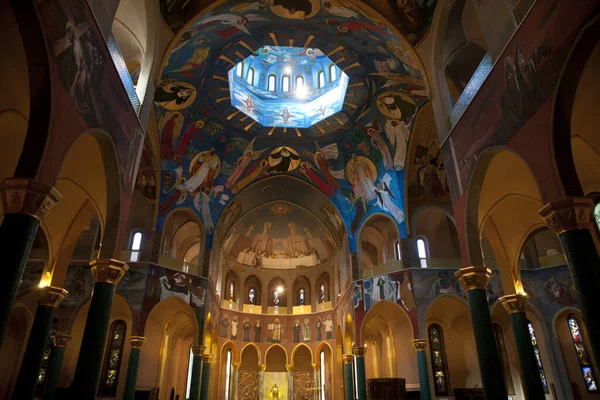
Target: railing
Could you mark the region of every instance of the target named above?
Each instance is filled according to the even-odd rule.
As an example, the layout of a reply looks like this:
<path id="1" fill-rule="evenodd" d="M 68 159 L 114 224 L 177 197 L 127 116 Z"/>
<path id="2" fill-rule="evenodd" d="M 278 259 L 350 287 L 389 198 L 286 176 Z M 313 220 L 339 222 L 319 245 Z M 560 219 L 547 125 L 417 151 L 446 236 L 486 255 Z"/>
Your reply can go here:
<path id="1" fill-rule="evenodd" d="M 132 80 L 121 52 L 116 41 L 112 35 L 110 35 L 107 41 L 107 46 L 112 59 L 132 105 L 137 115 L 140 109 L 140 103 Z"/>
<path id="2" fill-rule="evenodd" d="M 449 114 L 448 119 L 451 128 L 453 128 L 467 108 L 483 84 L 483 83 L 491 71 L 493 66 L 491 55 L 486 53 L 467 85 Z"/>

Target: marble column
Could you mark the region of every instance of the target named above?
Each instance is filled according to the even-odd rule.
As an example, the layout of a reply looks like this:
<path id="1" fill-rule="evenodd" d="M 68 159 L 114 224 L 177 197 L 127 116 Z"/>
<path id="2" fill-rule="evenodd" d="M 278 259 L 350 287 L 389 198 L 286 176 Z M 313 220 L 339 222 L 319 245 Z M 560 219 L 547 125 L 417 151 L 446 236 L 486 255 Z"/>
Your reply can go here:
<path id="1" fill-rule="evenodd" d="M 71 335 L 66 335 L 56 334 L 54 338 L 54 346 L 50 354 L 46 371 L 46 383 L 42 399 L 45 400 L 54 400 L 56 389 L 60 375 L 66 347 L 71 339 Z"/>
<path id="2" fill-rule="evenodd" d="M 532 343 L 530 338 L 526 314 L 527 300 L 526 296 L 522 294 L 507 295 L 499 299 L 502 304 L 509 314 L 509 317 L 515 340 L 517 353 L 520 365 L 523 388 L 525 399 L 530 400 L 543 399 L 545 395 Z"/>
<path id="3" fill-rule="evenodd" d="M 98 259 L 90 262 L 94 285 L 92 297 L 87 317 L 75 372 L 73 380 L 72 397 L 81 400 L 96 400 L 105 351 L 105 347 L 109 326 L 112 305 L 116 287 L 129 268 L 124 262 L 112 259 Z"/>
<path id="4" fill-rule="evenodd" d="M 288 399 L 293 399 L 294 388 L 293 383 L 293 365 L 291 364 L 286 364 L 286 368 L 288 376 Z"/>
<path id="5" fill-rule="evenodd" d="M 199 400 L 200 396 L 200 389 L 202 370 L 202 357 L 205 351 L 206 347 L 203 345 L 193 345 L 192 348 L 193 357 L 192 368 L 191 380 L 190 387 L 190 395 L 189 400 Z"/>
<path id="6" fill-rule="evenodd" d="M 366 382 L 366 378 L 365 361 L 364 357 L 366 353 L 366 346 L 353 346 L 352 350 L 355 357 L 356 369 L 356 380 L 358 400 L 367 400 Z"/>
<path id="7" fill-rule="evenodd" d="M 598 287 L 600 287 L 600 257 L 596 248 L 593 235 L 594 227 L 592 223 L 594 204 L 590 198 L 584 197 L 571 197 L 566 199 L 548 204 L 539 211 L 548 225 L 557 235 L 561 244 L 577 292 L 589 339 L 592 349 L 592 355 L 595 359 L 597 365 L 600 364 L 600 319 L 596 317 L 600 307 L 600 296 L 598 296 Z"/>
<path id="8" fill-rule="evenodd" d="M 0 227 L 0 252 L 2 256 L 3 274 L 0 283 L 0 344 L 1 346 L 4 336 L 31 248 L 41 220 L 60 199 L 60 194 L 53 188 L 30 179 L 22 178 L 5 178 L 0 185 L 0 199 L 2 207 L 3 217 Z"/>
<path id="9" fill-rule="evenodd" d="M 427 341 L 424 339 L 416 339 L 411 341 L 417 353 L 418 371 L 419 376 L 420 392 L 420 396 L 421 400 L 431 400 L 431 392 L 429 374 L 426 351 L 427 345 Z"/>
<path id="10" fill-rule="evenodd" d="M 314 389 L 313 394 L 313 398 L 314 400 L 318 400 L 321 392 L 321 388 L 319 380 L 319 369 L 317 365 L 317 364 L 312 363 L 313 371 L 313 379 L 314 383 L 313 385 Z"/>
<path id="11" fill-rule="evenodd" d="M 353 364 L 354 356 L 351 354 L 345 354 L 347 355 L 342 355 L 344 376 L 344 400 L 354 400 L 353 379 Z"/>
<path id="12" fill-rule="evenodd" d="M 208 400 L 209 396 L 210 386 L 210 366 L 213 356 L 212 354 L 203 354 L 202 356 L 203 360 L 202 373 L 201 387 L 200 396 L 200 400 Z"/>
<path id="13" fill-rule="evenodd" d="M 232 386 L 233 394 L 233 400 L 238 400 L 239 384 L 239 368 L 241 364 L 242 363 L 233 363 L 233 382 Z"/>
<path id="14" fill-rule="evenodd" d="M 17 380 L 13 394 L 13 399 L 24 400 L 33 398 L 37 384 L 44 353 L 49 343 L 49 338 L 54 312 L 67 293 L 65 289 L 51 286 L 48 286 L 38 289 L 38 304 L 36 312 Z"/>
<path id="15" fill-rule="evenodd" d="M 141 336 L 132 336 L 128 339 L 132 347 L 130 354 L 127 371 L 125 387 L 123 396 L 123 400 L 133 400 L 135 396 L 135 392 L 141 349 L 143 345 L 146 342 L 146 338 Z"/>
<path id="16" fill-rule="evenodd" d="M 492 324 L 487 296 L 487 288 L 491 275 L 491 271 L 484 267 L 468 267 L 458 270 L 455 275 L 458 279 L 463 290 L 467 292 L 473 327 L 481 377 L 486 400 L 506 400 L 507 396 Z"/>
<path id="17" fill-rule="evenodd" d="M 259 373 L 258 371 L 259 376 L 258 391 L 259 395 L 259 399 L 263 399 L 264 395 L 264 372 L 266 368 L 266 364 L 260 364 L 259 367 Z"/>

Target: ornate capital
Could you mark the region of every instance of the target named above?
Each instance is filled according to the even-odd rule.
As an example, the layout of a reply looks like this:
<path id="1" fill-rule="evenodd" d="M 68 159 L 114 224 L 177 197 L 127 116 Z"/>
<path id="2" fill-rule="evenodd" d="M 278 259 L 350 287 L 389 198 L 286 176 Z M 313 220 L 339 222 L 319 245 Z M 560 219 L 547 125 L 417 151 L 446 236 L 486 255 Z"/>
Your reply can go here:
<path id="1" fill-rule="evenodd" d="M 500 298 L 499 300 L 503 306 L 509 314 L 521 312 L 525 312 L 527 307 L 527 296 L 524 294 L 512 294 L 510 295 L 506 295 Z"/>
<path id="2" fill-rule="evenodd" d="M 475 289 L 486 289 L 489 281 L 491 277 L 491 270 L 485 267 L 471 266 L 473 267 L 469 267 L 463 268 L 454 273 L 464 291 L 469 291 Z"/>
<path id="3" fill-rule="evenodd" d="M 204 354 L 206 347 L 207 346 L 201 345 L 193 345 L 192 347 L 192 351 L 194 356 L 200 356 Z"/>
<path id="4" fill-rule="evenodd" d="M 236 363 L 235 361 L 233 364 L 232 362 L 232 366 L 234 370 L 238 370 L 241 365 L 241 363 L 239 362 Z"/>
<path id="5" fill-rule="evenodd" d="M 351 364 L 353 362 L 354 356 L 353 354 L 344 354 L 346 355 L 342 355 L 342 359 L 344 364 Z"/>
<path id="6" fill-rule="evenodd" d="M 72 336 L 68 335 L 60 334 L 56 334 L 53 339 L 54 346 L 59 347 L 66 347 L 70 341 Z"/>
<path id="7" fill-rule="evenodd" d="M 548 226 L 558 235 L 572 230 L 593 229 L 591 221 L 592 211 L 594 207 L 594 202 L 589 197 L 570 197 L 563 200 L 547 204 L 539 211 L 540 215 L 544 218 Z"/>
<path id="8" fill-rule="evenodd" d="M 130 336 L 129 339 L 129 341 L 132 347 L 135 348 L 141 348 L 147 340 L 146 337 L 140 336 Z"/>
<path id="9" fill-rule="evenodd" d="M 55 188 L 48 186 L 27 178 L 6 178 L 0 185 L 0 198 L 3 214 L 23 214 L 31 216 L 39 220 L 41 220 L 62 197 Z"/>
<path id="10" fill-rule="evenodd" d="M 293 364 L 285 364 L 286 369 L 289 373 L 290 370 L 291 372 L 293 368 Z"/>
<path id="11" fill-rule="evenodd" d="M 416 351 L 425 351 L 425 350 L 427 346 L 427 340 L 423 339 L 413 339 L 415 340 L 411 340 L 411 342 L 413 345 Z"/>
<path id="12" fill-rule="evenodd" d="M 259 364 L 259 370 L 263 372 L 266 370 L 267 365 L 265 364 Z"/>
<path id="13" fill-rule="evenodd" d="M 123 277 L 129 268 L 127 264 L 121 261 L 113 259 L 98 259 L 90 261 L 92 275 L 94 282 L 105 282 L 117 285 Z"/>
<path id="14" fill-rule="evenodd" d="M 38 305 L 44 306 L 57 307 L 64 298 L 68 293 L 68 291 L 64 289 L 59 287 L 50 286 L 46 286 L 39 289 L 38 300 Z"/>
<path id="15" fill-rule="evenodd" d="M 208 353 L 202 355 L 203 363 L 210 363 L 212 361 L 213 357 L 213 355 Z"/>
<path id="16" fill-rule="evenodd" d="M 352 348 L 353 354 L 357 357 L 364 357 L 367 349 L 366 346 L 353 346 Z"/>

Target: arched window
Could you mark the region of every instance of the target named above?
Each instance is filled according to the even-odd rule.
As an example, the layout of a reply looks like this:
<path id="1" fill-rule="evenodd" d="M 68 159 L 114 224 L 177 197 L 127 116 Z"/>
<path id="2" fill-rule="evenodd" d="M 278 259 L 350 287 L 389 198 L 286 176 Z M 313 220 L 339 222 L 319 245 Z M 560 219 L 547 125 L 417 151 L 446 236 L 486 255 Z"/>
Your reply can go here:
<path id="1" fill-rule="evenodd" d="M 35 391 L 36 395 L 42 395 L 45 387 L 46 381 L 46 376 L 48 364 L 51 354 L 54 348 L 54 338 L 56 334 L 58 326 L 58 319 L 54 318 L 52 321 L 51 329 L 49 334 L 48 341 L 46 347 L 44 351 L 42 362 L 38 376 L 37 385 Z"/>
<path id="2" fill-rule="evenodd" d="M 282 77 L 282 92 L 289 92 L 290 90 L 290 77 L 286 75 Z"/>
<path id="3" fill-rule="evenodd" d="M 249 68 L 248 70 L 247 79 L 247 83 L 251 85 L 254 85 L 254 70 L 253 68 Z"/>
<path id="4" fill-rule="evenodd" d="M 428 332 L 430 347 L 435 392 L 436 396 L 451 396 L 450 383 L 448 373 L 446 356 L 442 328 L 437 324 L 431 324 L 428 329 Z"/>
<path id="5" fill-rule="evenodd" d="M 320 303 L 324 303 L 325 301 L 325 287 L 323 283 L 321 283 L 319 289 L 319 299 Z"/>
<path id="6" fill-rule="evenodd" d="M 228 350 L 226 355 L 225 376 L 225 394 L 224 398 L 225 400 L 229 400 L 230 398 L 231 385 L 232 375 L 232 351 Z"/>
<path id="7" fill-rule="evenodd" d="M 540 378 L 542 382 L 544 390 L 547 395 L 549 393 L 547 380 L 545 374 L 541 358 L 541 355 L 534 326 L 529 320 L 528 322 L 528 326 L 530 338 L 533 347 L 537 365 L 539 372 Z"/>
<path id="8" fill-rule="evenodd" d="M 298 305 L 302 306 L 305 305 L 305 291 L 302 287 L 298 292 Z"/>
<path id="9" fill-rule="evenodd" d="M 268 91 L 270 91 L 272 92 L 276 90 L 276 79 L 275 75 L 269 75 L 268 80 Z"/>
<path id="10" fill-rule="evenodd" d="M 323 71 L 320 71 L 318 75 L 319 89 L 324 87 L 325 85 L 325 75 Z"/>
<path id="11" fill-rule="evenodd" d="M 422 268 L 428 268 L 427 263 L 428 251 L 426 239 L 421 237 L 417 239 L 417 249 L 420 262 Z"/>
<path id="12" fill-rule="evenodd" d="M 243 63 L 241 62 L 237 64 L 236 69 L 236 75 L 241 78 L 243 74 Z"/>
<path id="13" fill-rule="evenodd" d="M 141 248 L 142 243 L 143 235 L 141 231 L 135 231 L 132 235 L 131 243 L 130 247 L 131 253 L 130 257 L 130 261 L 135 262 L 139 261 L 139 255 Z"/>
<path id="14" fill-rule="evenodd" d="M 274 307 L 278 307 L 280 304 L 280 300 L 279 291 L 280 290 L 276 289 L 274 291 L 273 301 L 273 305 Z"/>
<path id="15" fill-rule="evenodd" d="M 297 76 L 296 79 L 296 90 L 302 90 L 304 87 L 304 78 L 301 76 Z"/>
<path id="16" fill-rule="evenodd" d="M 229 283 L 229 299 L 230 301 L 234 301 L 235 297 L 235 285 L 233 281 Z"/>
<path id="17" fill-rule="evenodd" d="M 255 288 L 250 288 L 248 292 L 248 304 L 253 305 L 255 304 L 255 300 L 256 292 Z"/>
<path id="18" fill-rule="evenodd" d="M 394 247 L 395 255 L 396 260 L 401 260 L 402 258 L 400 241 L 398 240 L 397 239 L 394 243 Z"/>
<path id="19" fill-rule="evenodd" d="M 595 374 L 584 344 L 584 340 L 580 328 L 579 323 L 575 315 L 572 314 L 568 316 L 568 324 L 575 351 L 578 359 L 585 384 L 588 392 L 598 392 L 598 387 L 595 381 Z"/>
<path id="20" fill-rule="evenodd" d="M 598 228 L 600 231 L 600 202 L 596 204 L 594 208 L 594 218 Z"/>
<path id="21" fill-rule="evenodd" d="M 193 359 L 193 342 L 191 342 L 189 348 L 188 369 L 187 373 L 186 394 L 186 399 L 190 398 L 191 385 L 192 381 Z"/>
<path id="22" fill-rule="evenodd" d="M 329 69 L 330 81 L 331 82 L 335 81 L 337 78 L 337 73 L 335 64 L 331 64 Z"/>
<path id="23" fill-rule="evenodd" d="M 124 341 L 125 343 L 126 325 L 123 320 L 117 320 L 111 324 L 107 348 L 105 354 L 105 358 L 99 393 L 100 396 L 107 396 L 114 397 L 116 393 L 121 363 Z"/>
<path id="24" fill-rule="evenodd" d="M 326 400 L 325 385 L 325 370 L 326 366 L 325 361 L 325 353 L 323 349 L 320 353 L 320 375 L 319 373 L 320 381 L 320 386 L 319 384 L 320 391 L 320 399 L 322 400 Z"/>
<path id="25" fill-rule="evenodd" d="M 499 325 L 494 323 L 493 328 L 500 361 L 500 365 L 504 378 L 506 390 L 508 395 L 514 395 L 515 391 L 506 350 L 502 329 Z"/>

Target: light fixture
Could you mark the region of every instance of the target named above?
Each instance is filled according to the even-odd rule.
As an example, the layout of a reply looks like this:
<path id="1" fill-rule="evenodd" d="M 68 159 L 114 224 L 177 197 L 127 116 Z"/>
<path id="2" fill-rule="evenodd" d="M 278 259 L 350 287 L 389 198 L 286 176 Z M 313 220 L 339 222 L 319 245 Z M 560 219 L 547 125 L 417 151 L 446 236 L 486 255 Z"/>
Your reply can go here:
<path id="1" fill-rule="evenodd" d="M 288 74 L 290 74 L 292 71 L 291 67 L 287 66 L 284 67 L 284 72 Z"/>
<path id="2" fill-rule="evenodd" d="M 281 286 L 277 287 L 277 292 L 281 294 L 282 292 L 283 294 L 283 288 L 284 287 Z"/>

